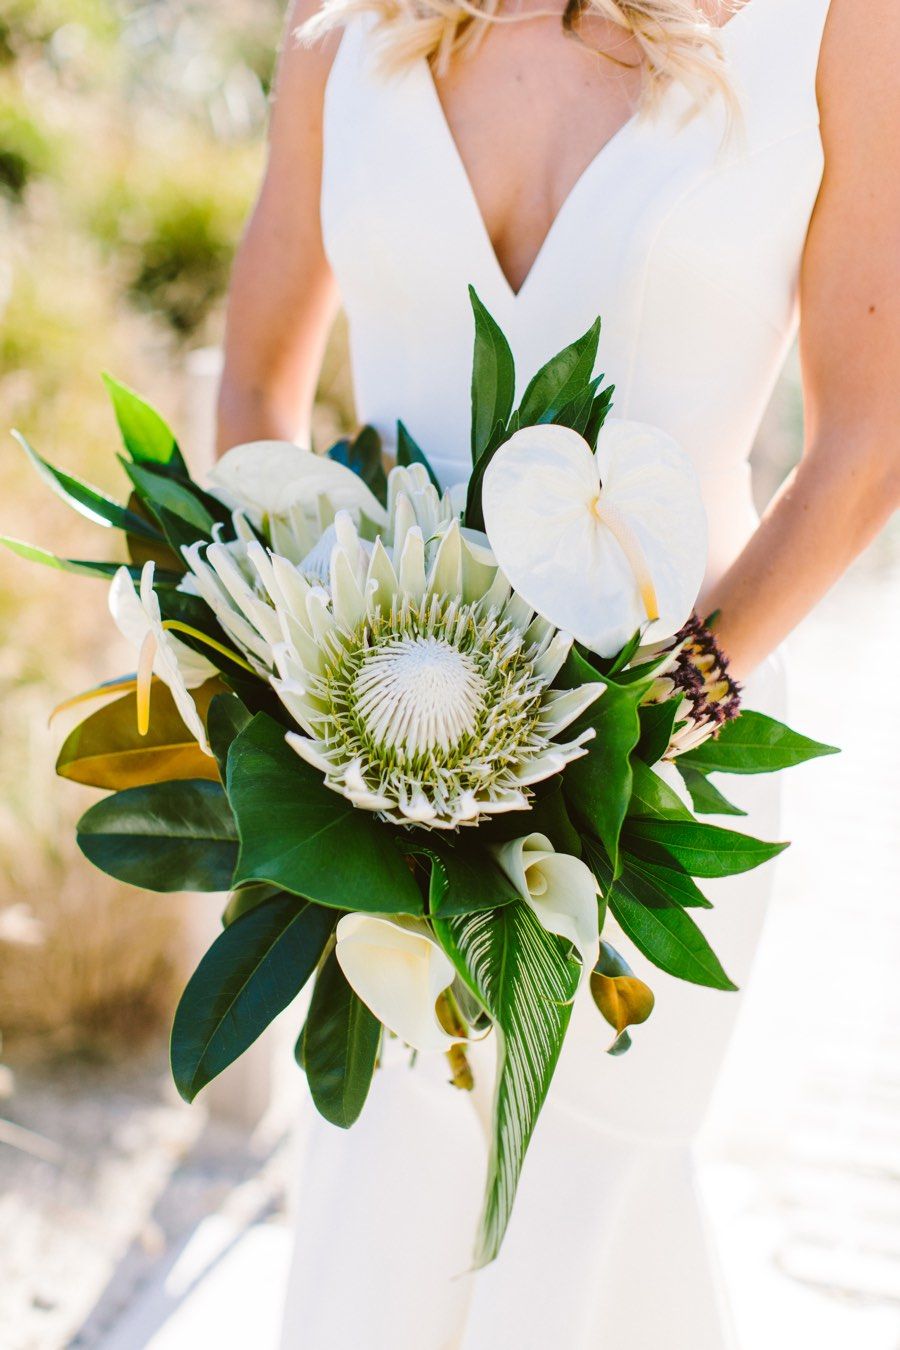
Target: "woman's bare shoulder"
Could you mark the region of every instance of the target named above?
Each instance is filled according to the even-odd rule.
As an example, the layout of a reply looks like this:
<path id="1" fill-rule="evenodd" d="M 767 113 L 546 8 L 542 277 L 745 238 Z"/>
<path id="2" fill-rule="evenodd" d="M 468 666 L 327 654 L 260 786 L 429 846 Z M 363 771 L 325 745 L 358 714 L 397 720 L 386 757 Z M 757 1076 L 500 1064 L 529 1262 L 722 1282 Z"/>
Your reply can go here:
<path id="1" fill-rule="evenodd" d="M 322 0 L 293 0 L 288 12 L 282 44 L 274 98 L 278 102 L 288 97 L 292 103 L 299 98 L 307 108 L 321 103 L 324 88 L 341 41 L 342 29 L 332 29 L 311 39 L 303 36 L 304 27 L 322 10 Z"/>

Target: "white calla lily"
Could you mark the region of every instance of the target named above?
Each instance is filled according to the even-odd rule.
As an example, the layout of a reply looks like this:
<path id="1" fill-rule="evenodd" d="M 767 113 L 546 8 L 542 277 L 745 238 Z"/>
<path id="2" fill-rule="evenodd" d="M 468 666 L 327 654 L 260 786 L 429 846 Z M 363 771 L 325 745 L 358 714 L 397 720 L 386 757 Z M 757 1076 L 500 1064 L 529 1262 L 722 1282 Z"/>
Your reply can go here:
<path id="1" fill-rule="evenodd" d="M 450 961 L 431 934 L 424 921 L 411 919 L 398 920 L 362 913 L 354 913 L 343 916 L 337 925 L 335 954 L 344 975 L 356 994 L 385 1026 L 407 1044 L 420 1051 L 446 1050 L 454 1040 L 442 1027 L 435 1010 L 436 1001 L 453 981 L 455 972 Z"/>
<path id="2" fill-rule="evenodd" d="M 158 597 L 153 590 L 154 562 L 148 561 L 142 569 L 139 590 L 135 586 L 127 568 L 123 566 L 115 574 L 109 591 L 109 609 L 122 636 L 138 650 L 137 691 L 138 723 L 141 733 L 145 735 L 149 724 L 149 691 L 153 674 L 167 685 L 181 717 L 205 754 L 211 755 L 204 725 L 189 692 L 217 674 L 216 668 L 206 659 L 174 636 L 163 624 Z"/>
<path id="3" fill-rule="evenodd" d="M 297 504 L 316 511 L 320 498 L 326 498 L 332 513 L 340 509 L 363 512 L 374 524 L 382 527 L 388 522 L 385 510 L 360 476 L 334 460 L 289 442 L 259 441 L 234 447 L 221 458 L 209 475 L 209 488 L 228 505 L 245 511 L 258 524 L 267 519 L 286 515 Z"/>
<path id="4" fill-rule="evenodd" d="M 599 887 L 595 877 L 585 863 L 571 855 L 557 852 L 548 837 L 536 832 L 495 847 L 493 851 L 501 868 L 547 931 L 571 941 L 581 956 L 583 973 L 592 971 L 599 953 L 598 897 Z"/>
<path id="5" fill-rule="evenodd" d="M 514 589 L 544 617 L 602 656 L 614 656 L 638 629 L 647 628 L 648 641 L 675 634 L 690 614 L 706 570 L 707 524 L 696 472 L 679 444 L 659 429 L 633 421 L 611 420 L 602 428 L 595 455 L 581 435 L 564 426 L 544 425 L 522 428 L 498 449 L 484 475 L 483 510 L 488 537 L 498 563 Z"/>

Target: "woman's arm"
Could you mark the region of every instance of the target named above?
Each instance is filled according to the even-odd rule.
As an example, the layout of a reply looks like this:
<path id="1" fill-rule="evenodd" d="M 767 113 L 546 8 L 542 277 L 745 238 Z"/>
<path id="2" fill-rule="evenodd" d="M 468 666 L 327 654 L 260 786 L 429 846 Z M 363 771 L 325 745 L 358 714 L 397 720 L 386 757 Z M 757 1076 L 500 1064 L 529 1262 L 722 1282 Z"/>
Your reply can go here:
<path id="1" fill-rule="evenodd" d="M 234 264 L 227 316 L 224 371 L 219 394 L 217 444 L 219 454 L 234 444 L 257 439 L 307 439 L 313 400 L 325 343 L 337 306 L 336 288 L 324 253 L 319 210 L 322 162 L 322 110 L 325 85 L 338 40 L 333 38 L 310 49 L 299 46 L 292 34 L 318 7 L 318 0 L 296 0 L 290 11 L 277 78 L 270 125 L 268 167 L 258 200 Z"/>
<path id="2" fill-rule="evenodd" d="M 805 448 L 801 461 L 772 501 L 752 539 L 709 597 L 704 609 L 720 611 L 715 632 L 739 679 L 748 674 L 802 619 L 878 532 L 900 500 L 900 83 L 896 75 L 896 53 L 900 48 L 900 7 L 895 0 L 832 0 L 820 61 L 820 100 L 826 167 L 805 250 L 801 280 L 801 350 L 805 413 Z"/>

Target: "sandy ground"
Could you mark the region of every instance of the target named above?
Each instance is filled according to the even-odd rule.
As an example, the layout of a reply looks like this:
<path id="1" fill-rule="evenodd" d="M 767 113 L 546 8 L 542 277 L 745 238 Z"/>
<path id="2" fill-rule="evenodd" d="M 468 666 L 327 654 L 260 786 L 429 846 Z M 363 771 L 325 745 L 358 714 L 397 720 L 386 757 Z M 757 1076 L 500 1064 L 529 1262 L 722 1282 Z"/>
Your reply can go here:
<path id="1" fill-rule="evenodd" d="M 739 1032 L 706 1139 L 704 1177 L 745 1350 L 781 1350 L 815 1344 L 818 1350 L 900 1350 L 900 903 L 896 615 L 900 604 L 900 565 L 884 543 L 849 576 L 791 644 L 794 725 L 844 747 L 843 756 L 794 771 L 787 796 L 785 833 L 796 844 L 779 864 L 777 892 Z M 27 1134 L 0 1136 L 0 1343 L 1 1350 L 144 1350 L 178 1350 L 214 1344 L 218 1350 L 273 1350 L 289 1243 L 283 1205 L 290 1172 L 289 1126 L 301 1084 L 285 1047 L 280 1047 L 273 1109 L 253 1133 L 177 1102 L 160 1048 L 116 1067 L 14 1063 L 16 1091 L 0 1112 Z"/>

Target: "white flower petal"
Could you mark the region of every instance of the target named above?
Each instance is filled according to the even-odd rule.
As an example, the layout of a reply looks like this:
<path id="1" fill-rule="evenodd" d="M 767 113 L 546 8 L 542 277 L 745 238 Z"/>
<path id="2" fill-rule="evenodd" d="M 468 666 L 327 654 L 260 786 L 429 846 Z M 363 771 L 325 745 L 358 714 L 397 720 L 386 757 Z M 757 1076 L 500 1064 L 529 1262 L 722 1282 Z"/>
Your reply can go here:
<path id="1" fill-rule="evenodd" d="M 514 588 L 538 613 L 601 655 L 612 656 L 647 620 L 647 587 L 651 581 L 659 617 L 649 632 L 656 638 L 676 632 L 690 612 L 701 584 L 706 558 L 706 525 L 696 474 L 688 458 L 675 441 L 657 429 L 636 423 L 611 421 L 602 429 L 596 457 L 584 439 L 569 428 L 552 425 L 523 428 L 498 450 L 484 475 L 483 506 L 488 535 L 499 565 Z"/>
<path id="2" fill-rule="evenodd" d="M 589 868 L 580 860 L 570 855 L 556 852 L 546 836 L 534 833 L 494 848 L 494 853 L 501 868 L 532 909 L 539 921 L 546 930 L 571 941 L 581 955 L 583 972 L 590 973 L 596 961 L 599 949 L 598 885 Z"/>
<path id="3" fill-rule="evenodd" d="M 360 477 L 344 466 L 331 459 L 287 442 L 260 441 L 242 445 L 229 450 L 218 462 L 209 477 L 210 489 L 230 505 L 236 505 L 257 516 L 255 523 L 259 524 L 262 518 L 285 513 L 297 503 L 309 504 L 314 509 L 320 497 L 326 497 L 332 509 L 362 510 L 375 524 L 383 527 L 387 522 L 386 512 Z"/>
<path id="4" fill-rule="evenodd" d="M 335 954 L 344 975 L 357 995 L 381 1021 L 403 1041 L 420 1051 L 447 1049 L 453 1039 L 442 1029 L 435 1012 L 435 1001 L 453 981 L 455 972 L 449 960 L 422 923 L 396 921 L 372 915 L 355 913 L 343 916 L 337 925 Z"/>

